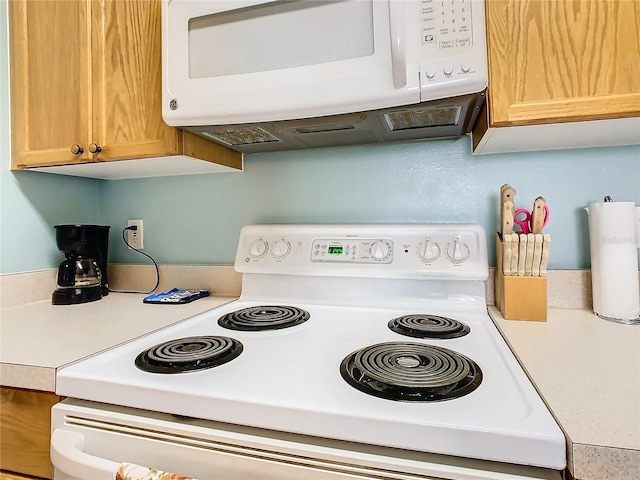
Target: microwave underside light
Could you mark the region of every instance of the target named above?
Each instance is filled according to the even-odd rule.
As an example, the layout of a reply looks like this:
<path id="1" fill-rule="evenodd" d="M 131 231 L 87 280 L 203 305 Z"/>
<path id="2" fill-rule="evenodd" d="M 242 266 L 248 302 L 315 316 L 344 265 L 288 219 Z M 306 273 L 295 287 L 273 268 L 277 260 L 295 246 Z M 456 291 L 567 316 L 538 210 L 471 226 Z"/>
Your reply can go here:
<path id="1" fill-rule="evenodd" d="M 485 98 L 485 91 L 479 93 L 403 106 L 362 112 L 321 117 L 246 124 L 201 126 L 185 127 L 185 129 L 243 153 L 256 153 L 339 146 L 451 137 L 461 136 L 470 132 L 476 122 Z"/>

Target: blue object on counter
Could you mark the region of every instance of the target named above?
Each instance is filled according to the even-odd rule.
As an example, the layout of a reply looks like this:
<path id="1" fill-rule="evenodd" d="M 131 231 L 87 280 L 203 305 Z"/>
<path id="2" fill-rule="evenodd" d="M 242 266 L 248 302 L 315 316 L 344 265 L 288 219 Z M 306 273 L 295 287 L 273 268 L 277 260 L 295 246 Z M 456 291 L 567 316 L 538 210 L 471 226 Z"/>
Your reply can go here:
<path id="1" fill-rule="evenodd" d="M 143 303 L 164 304 L 181 304 L 188 303 L 203 297 L 209 296 L 210 292 L 210 289 L 188 290 L 182 290 L 175 288 L 168 291 L 149 295 L 143 299 Z"/>

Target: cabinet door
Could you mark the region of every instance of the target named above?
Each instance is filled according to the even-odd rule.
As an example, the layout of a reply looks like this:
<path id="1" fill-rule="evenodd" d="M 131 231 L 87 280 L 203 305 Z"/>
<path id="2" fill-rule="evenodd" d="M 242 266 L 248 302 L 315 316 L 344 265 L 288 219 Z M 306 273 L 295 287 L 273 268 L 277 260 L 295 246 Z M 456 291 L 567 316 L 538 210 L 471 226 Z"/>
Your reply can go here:
<path id="1" fill-rule="evenodd" d="M 58 0 L 39 1 L 29 0 L 15 0 L 9 3 L 11 107 L 12 123 L 12 169 L 30 166 L 75 163 L 88 159 L 86 140 L 91 116 L 89 73 L 88 65 L 90 32 L 88 22 L 87 2 Z M 71 149 L 75 143 L 84 149 L 84 154 L 74 156 Z"/>
<path id="2" fill-rule="evenodd" d="M 92 30 L 93 126 L 91 140 L 103 149 L 93 160 L 112 160 L 161 156 L 176 154 L 181 146 L 177 129 L 169 127 L 162 121 L 161 98 L 161 13 L 159 0 L 129 0 L 125 1 L 92 1 Z"/>
<path id="3" fill-rule="evenodd" d="M 60 401 L 60 397 L 50 393 L 24 390 L 2 387 L 0 391 L 0 446 L 2 453 L 0 460 L 0 469 L 49 479 L 53 477 L 53 467 L 50 461 L 49 452 L 51 421 L 51 407 Z"/>
<path id="4" fill-rule="evenodd" d="M 638 116 L 640 112 L 640 76 L 637 69 L 640 61 L 640 1 L 634 0 L 486 0 L 490 80 L 489 102 L 491 126 L 519 125 Z"/>

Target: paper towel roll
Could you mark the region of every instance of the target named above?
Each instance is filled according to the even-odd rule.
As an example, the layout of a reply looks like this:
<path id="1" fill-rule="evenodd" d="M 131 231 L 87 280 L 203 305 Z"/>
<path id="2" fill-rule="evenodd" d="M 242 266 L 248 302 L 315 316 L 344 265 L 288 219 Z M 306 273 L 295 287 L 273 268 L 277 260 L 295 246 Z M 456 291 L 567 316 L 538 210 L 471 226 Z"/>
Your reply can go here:
<path id="1" fill-rule="evenodd" d="M 588 208 L 590 237 L 593 300 L 593 312 L 601 318 L 629 323 L 640 323 L 640 290 L 638 276 L 638 252 L 636 246 L 635 219 L 635 204 L 630 202 L 591 203 Z"/>

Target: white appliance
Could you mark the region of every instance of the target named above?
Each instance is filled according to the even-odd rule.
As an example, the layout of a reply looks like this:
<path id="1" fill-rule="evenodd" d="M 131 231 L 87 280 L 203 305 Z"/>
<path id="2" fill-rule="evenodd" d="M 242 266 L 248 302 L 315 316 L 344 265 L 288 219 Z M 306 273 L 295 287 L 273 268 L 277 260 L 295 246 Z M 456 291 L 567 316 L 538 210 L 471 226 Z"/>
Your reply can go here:
<path id="1" fill-rule="evenodd" d="M 53 407 L 51 456 L 55 469 L 55 480 L 111 479 L 119 465 L 124 462 L 201 479 L 337 479 L 558 480 L 565 465 L 565 438 L 486 312 L 485 284 L 488 274 L 486 234 L 479 225 L 266 225 L 242 228 L 234 267 L 244 275 L 241 298 L 57 371 L 56 394 L 69 398 Z"/>
<path id="2" fill-rule="evenodd" d="M 484 0 L 308 0 L 292 1 L 244 0 L 162 0 L 163 118 L 169 125 L 182 127 L 242 152 L 251 152 L 460 135 L 470 131 L 480 110 L 488 80 Z"/>

